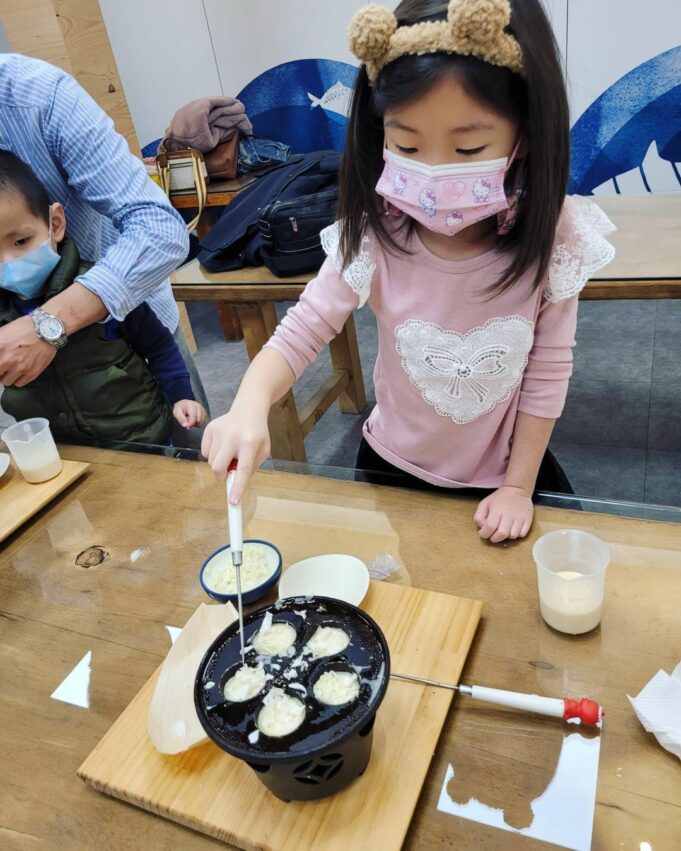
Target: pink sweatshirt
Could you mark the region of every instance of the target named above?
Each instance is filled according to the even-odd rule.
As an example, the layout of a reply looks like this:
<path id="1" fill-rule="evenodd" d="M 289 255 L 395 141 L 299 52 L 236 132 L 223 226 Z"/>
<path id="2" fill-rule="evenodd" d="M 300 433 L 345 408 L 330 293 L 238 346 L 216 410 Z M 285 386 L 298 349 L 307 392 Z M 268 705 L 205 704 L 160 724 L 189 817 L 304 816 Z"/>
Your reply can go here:
<path id="1" fill-rule="evenodd" d="M 366 236 L 362 250 L 341 275 L 337 223 L 321 233 L 327 260 L 266 345 L 284 356 L 297 378 L 341 329 L 353 310 L 367 303 L 378 319 L 378 353 L 374 371 L 376 405 L 364 426 L 364 438 L 379 455 L 398 468 L 440 487 L 500 487 L 507 469 L 517 412 L 555 420 L 562 413 L 571 372 L 579 292 L 594 273 L 612 260 L 615 251 L 603 236 L 615 228 L 596 204 L 581 197 L 567 197 L 558 227 L 551 265 L 544 284 L 533 292 L 531 273 L 502 294 L 486 300 L 484 292 L 508 264 L 508 257 L 494 250 L 464 261 L 446 261 L 432 254 L 415 233 L 410 240 L 411 254 L 394 256 L 386 252 L 372 235 Z"/>

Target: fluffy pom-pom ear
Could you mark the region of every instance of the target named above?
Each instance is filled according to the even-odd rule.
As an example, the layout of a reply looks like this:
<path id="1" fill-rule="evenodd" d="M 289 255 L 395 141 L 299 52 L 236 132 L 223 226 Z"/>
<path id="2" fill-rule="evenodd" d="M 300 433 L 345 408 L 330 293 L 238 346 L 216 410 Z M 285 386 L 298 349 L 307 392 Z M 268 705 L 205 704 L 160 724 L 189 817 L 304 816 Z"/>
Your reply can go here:
<path id="1" fill-rule="evenodd" d="M 348 37 L 350 49 L 359 60 L 365 63 L 372 63 L 379 62 L 388 52 L 391 38 L 397 27 L 397 20 L 392 12 L 383 7 L 373 4 L 362 8 L 353 17 L 348 28 Z"/>
<path id="2" fill-rule="evenodd" d="M 458 40 L 480 45 L 487 45 L 499 39 L 510 22 L 511 11 L 509 0 L 451 0 L 448 9 L 448 20 L 453 36 Z"/>

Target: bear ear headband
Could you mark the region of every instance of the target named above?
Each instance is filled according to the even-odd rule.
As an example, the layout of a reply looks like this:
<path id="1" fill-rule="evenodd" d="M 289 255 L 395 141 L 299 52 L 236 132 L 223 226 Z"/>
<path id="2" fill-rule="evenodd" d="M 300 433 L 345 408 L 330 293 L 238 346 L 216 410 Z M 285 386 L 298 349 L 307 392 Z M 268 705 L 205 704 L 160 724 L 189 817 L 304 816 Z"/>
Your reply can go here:
<path id="1" fill-rule="evenodd" d="M 400 27 L 394 14 L 386 8 L 373 4 L 360 9 L 353 17 L 348 29 L 350 49 L 357 58 L 365 64 L 370 83 L 374 84 L 382 68 L 403 55 L 419 55 L 441 52 L 475 56 L 487 62 L 522 74 L 524 68 L 522 51 L 516 39 L 505 31 L 510 22 L 511 11 L 509 0 L 450 0 L 447 19 L 439 21 L 427 21 Z"/>

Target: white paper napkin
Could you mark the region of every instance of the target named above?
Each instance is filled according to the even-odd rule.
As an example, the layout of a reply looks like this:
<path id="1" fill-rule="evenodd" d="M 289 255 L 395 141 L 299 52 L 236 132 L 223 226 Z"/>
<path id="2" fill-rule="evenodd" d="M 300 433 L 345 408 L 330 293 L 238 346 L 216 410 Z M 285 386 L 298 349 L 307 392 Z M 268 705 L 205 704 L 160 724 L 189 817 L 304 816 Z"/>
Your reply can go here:
<path id="1" fill-rule="evenodd" d="M 681 759 L 681 661 L 670 675 L 660 669 L 635 698 L 627 695 L 638 717 L 646 731 L 653 733 L 661 746 Z"/>

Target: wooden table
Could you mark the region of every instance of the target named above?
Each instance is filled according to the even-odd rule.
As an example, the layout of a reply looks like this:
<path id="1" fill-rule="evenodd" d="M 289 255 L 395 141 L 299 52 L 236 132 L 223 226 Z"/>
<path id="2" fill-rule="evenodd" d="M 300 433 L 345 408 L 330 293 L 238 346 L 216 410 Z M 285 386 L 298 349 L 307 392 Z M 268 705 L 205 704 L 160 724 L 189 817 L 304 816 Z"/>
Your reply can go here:
<path id="1" fill-rule="evenodd" d="M 615 246 L 617 253 L 612 263 L 597 274 L 582 292 L 583 299 L 658 299 L 681 298 L 681 193 L 638 196 L 614 196 L 594 199 L 619 229 L 607 238 Z"/>
<path id="2" fill-rule="evenodd" d="M 484 600 L 483 619 L 464 674 L 464 681 L 549 695 L 588 695 L 605 705 L 593 845 L 594 849 L 678 848 L 681 801 L 678 760 L 663 750 L 639 724 L 625 695 L 636 694 L 660 667 L 672 671 L 681 649 L 681 526 L 541 507 L 528 540 L 498 547 L 481 543 L 472 524 L 473 502 L 435 495 L 284 473 L 260 473 L 244 500 L 247 534 L 270 539 L 281 548 L 285 564 L 329 550 L 347 552 L 368 561 L 387 550 L 408 569 L 412 585 Z M 224 490 L 215 483 L 206 464 L 145 455 L 69 447 L 63 455 L 93 464 L 83 479 L 8 540 L 0 556 L 0 652 L 3 776 L 0 786 L 0 847 L 11 849 L 180 849 L 221 848 L 220 843 L 92 791 L 75 776 L 76 769 L 156 668 L 170 647 L 167 626 L 182 626 L 204 597 L 196 576 L 204 557 L 225 541 Z M 409 849 L 528 849 L 528 839 L 435 810 L 449 766 L 456 772 L 451 794 L 504 809 L 508 822 L 520 828 L 533 819 L 529 804 L 550 785 L 567 730 L 559 722 L 457 698 L 445 727 L 405 846 Z M 540 619 L 531 546 L 539 534 L 563 526 L 590 530 L 611 544 L 612 553 L 603 623 L 593 634 L 572 639 L 550 630 Z M 76 690 L 84 707 L 49 697 L 89 652 L 91 666 Z M 79 553 L 96 545 L 90 568 L 76 565 Z"/>
<path id="3" fill-rule="evenodd" d="M 257 177 L 250 175 L 246 175 L 230 180 L 211 180 L 206 187 L 207 191 L 204 212 L 209 208 L 223 207 L 230 203 L 240 191 L 255 181 Z M 177 209 L 193 210 L 198 208 L 198 198 L 193 190 L 172 191 L 170 198 L 172 205 Z M 200 220 L 198 228 L 200 237 L 212 227 L 211 217 L 207 216 L 203 221 Z"/>

